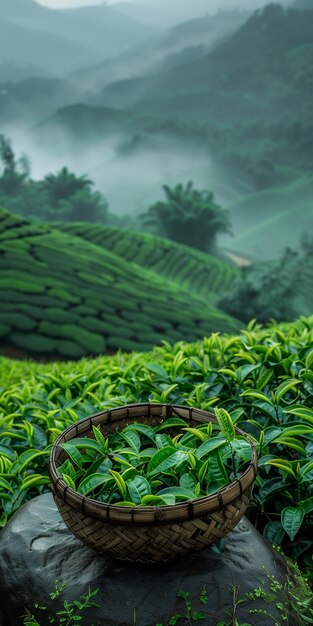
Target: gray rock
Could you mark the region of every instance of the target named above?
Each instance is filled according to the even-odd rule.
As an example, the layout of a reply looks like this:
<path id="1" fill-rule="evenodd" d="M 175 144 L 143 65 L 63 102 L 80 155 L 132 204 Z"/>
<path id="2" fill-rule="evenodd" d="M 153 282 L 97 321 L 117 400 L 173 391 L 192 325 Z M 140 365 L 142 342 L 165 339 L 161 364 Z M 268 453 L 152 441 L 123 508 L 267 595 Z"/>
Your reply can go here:
<path id="1" fill-rule="evenodd" d="M 168 563 L 145 565 L 113 561 L 96 553 L 81 543 L 65 526 L 50 494 L 45 494 L 29 502 L 20 509 L 0 534 L 0 621 L 3 626 L 17 626 L 22 623 L 26 608 L 32 611 L 35 603 L 48 606 L 47 611 L 33 611 L 41 626 L 49 624 L 48 615 L 52 615 L 62 607 L 64 599 L 72 601 L 90 590 L 100 589 L 95 600 L 101 607 L 86 610 L 81 625 L 94 626 L 154 626 L 158 623 L 166 625 L 170 617 L 184 607 L 183 599 L 177 597 L 178 590 L 188 591 L 194 609 L 206 611 L 207 619 L 195 623 L 214 626 L 220 621 L 229 621 L 232 607 L 234 586 L 239 587 L 239 597 L 259 586 L 261 578 L 268 582 L 263 568 L 280 581 L 286 581 L 287 567 L 283 558 L 276 554 L 244 517 L 238 526 L 225 538 L 224 549 L 219 553 L 209 549 Z M 251 615 L 249 611 L 258 607 L 257 601 L 239 604 L 237 615 L 238 623 L 248 622 L 256 626 L 273 626 L 273 620 L 263 615 Z M 67 583 L 61 597 L 52 602 L 49 597 L 56 580 Z M 200 605 L 199 598 L 204 586 L 209 598 L 207 606 Z M 268 608 L 274 617 L 281 623 L 276 601 Z M 187 620 L 180 620 L 177 625 L 187 624 Z"/>

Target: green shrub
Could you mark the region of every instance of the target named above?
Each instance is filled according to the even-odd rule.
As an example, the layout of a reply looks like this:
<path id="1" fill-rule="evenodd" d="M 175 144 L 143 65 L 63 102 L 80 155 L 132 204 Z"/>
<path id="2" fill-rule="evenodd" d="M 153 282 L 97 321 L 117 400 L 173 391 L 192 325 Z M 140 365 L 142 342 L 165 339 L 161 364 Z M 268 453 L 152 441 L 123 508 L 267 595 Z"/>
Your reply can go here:
<path id="1" fill-rule="evenodd" d="M 44 293 L 45 289 L 44 285 L 39 285 L 41 284 L 31 282 L 27 282 L 23 280 L 19 280 L 18 277 L 13 279 L 11 278 L 5 278 L 0 275 L 0 293 L 3 290 L 9 290 L 11 289 L 18 292 L 30 294 L 37 294 Z M 30 281 L 30 277 L 28 274 L 27 280 Z"/>
<path id="2" fill-rule="evenodd" d="M 32 330 L 36 327 L 37 323 L 32 319 L 22 313 L 14 312 L 8 313 L 0 313 L 0 323 L 5 323 L 3 324 L 9 323 L 11 327 L 15 328 L 19 330 Z"/>
<path id="3" fill-rule="evenodd" d="M 52 339 L 43 336 L 38 334 L 30 333 L 19 333 L 15 332 L 10 335 L 11 341 L 17 346 L 22 348 L 32 353 L 54 353 L 56 346 L 56 342 Z"/>
<path id="4" fill-rule="evenodd" d="M 71 363 L 38 364 L 0 359 L 0 402 L 5 421 L 0 422 L 0 435 L 5 432 L 5 448 L 0 448 L 0 474 L 10 476 L 15 457 L 14 478 L 4 478 L 10 482 L 1 489 L 1 526 L 25 500 L 47 489 L 47 459 L 51 444 L 59 433 L 75 420 L 108 407 L 135 402 L 162 402 L 199 407 L 205 410 L 218 406 L 227 410 L 236 424 L 259 441 L 259 469 L 253 496 L 247 512 L 249 518 L 268 541 L 280 546 L 308 572 L 312 566 L 312 501 L 313 495 L 312 466 L 313 412 L 312 370 L 313 366 L 313 317 L 288 324 L 274 325 L 264 328 L 252 324 L 236 336 L 214 334 L 196 343 L 163 344 L 147 354 L 118 355 Z M 130 339 L 111 336 L 106 347 L 113 350 L 122 342 L 124 351 L 133 351 L 137 344 Z M 34 449 L 27 462 L 18 469 L 20 455 Z M 32 351 L 37 335 L 21 335 L 22 342 L 27 337 Z M 73 332 L 82 330 L 70 325 L 71 336 L 59 339 L 77 342 Z M 58 341 L 47 338 L 54 346 L 53 353 L 58 351 Z"/>
<path id="5" fill-rule="evenodd" d="M 75 325 L 66 324 L 60 328 L 62 328 L 62 337 L 67 338 L 72 340 L 80 346 L 85 349 L 87 354 L 102 354 L 105 350 L 105 341 L 104 337 L 96 333 L 91 332 Z"/>
<path id="6" fill-rule="evenodd" d="M 53 288 L 48 290 L 48 295 L 53 297 L 53 296 L 58 299 L 67 303 L 74 304 L 79 304 L 81 301 L 81 297 L 75 296 L 64 289 L 58 288 Z"/>
<path id="7" fill-rule="evenodd" d="M 47 321 L 50 321 L 57 324 L 70 323 L 75 322 L 79 320 L 79 316 L 74 314 L 73 309 L 68 310 L 64 310 L 54 307 L 56 308 L 46 308 L 42 314 L 42 318 Z"/>
<path id="8" fill-rule="evenodd" d="M 74 342 L 70 340 L 58 339 L 55 343 L 56 347 L 56 351 L 62 356 L 64 356 L 75 359 L 84 356 L 86 350 Z"/>
<path id="9" fill-rule="evenodd" d="M 6 325 L 7 324 L 0 323 L 0 337 L 2 338 L 6 338 L 10 334 L 11 330 L 10 326 Z"/>

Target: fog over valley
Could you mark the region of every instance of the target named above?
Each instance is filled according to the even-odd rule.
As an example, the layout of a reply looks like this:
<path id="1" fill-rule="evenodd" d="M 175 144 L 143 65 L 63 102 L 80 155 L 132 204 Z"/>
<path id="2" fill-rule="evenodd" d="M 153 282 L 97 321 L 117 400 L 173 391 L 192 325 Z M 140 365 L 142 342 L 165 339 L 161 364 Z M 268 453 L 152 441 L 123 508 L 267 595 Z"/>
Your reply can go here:
<path id="1" fill-rule="evenodd" d="M 249 258 L 278 257 L 287 245 L 298 250 L 304 232 L 311 227 L 311 159 L 312 111 L 309 105 L 312 82 L 313 19 L 305 0 L 265 6 L 266 2 L 213 2 L 206 0 L 160 2 L 90 3 L 68 10 L 65 3 L 37 3 L 33 0 L 0 0 L 0 80 L 0 131 L 11 143 L 16 160 L 24 153 L 29 158 L 29 179 L 37 181 L 66 167 L 78 176 L 86 175 L 108 203 L 111 217 L 136 228 L 136 219 L 163 195 L 162 186 L 193 183 L 196 189 L 211 189 L 217 202 L 230 211 L 233 236 L 223 235 L 220 242 L 238 253 L 242 247 Z"/>

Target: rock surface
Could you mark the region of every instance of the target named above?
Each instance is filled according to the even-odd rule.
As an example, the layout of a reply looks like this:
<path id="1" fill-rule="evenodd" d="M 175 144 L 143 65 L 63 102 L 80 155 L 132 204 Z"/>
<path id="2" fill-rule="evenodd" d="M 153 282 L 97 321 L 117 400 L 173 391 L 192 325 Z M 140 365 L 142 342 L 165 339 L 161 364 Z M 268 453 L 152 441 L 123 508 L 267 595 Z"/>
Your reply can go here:
<path id="1" fill-rule="evenodd" d="M 0 534 L 0 626 L 17 626 L 22 623 L 26 608 L 32 610 L 36 602 L 49 608 L 45 611 L 33 611 L 41 626 L 49 625 L 49 615 L 62 608 L 64 599 L 71 601 L 87 593 L 88 589 L 100 591 L 94 599 L 101 608 L 91 608 L 84 612 L 81 624 L 87 626 L 142 626 L 167 625 L 170 617 L 184 608 L 183 600 L 177 597 L 178 590 L 189 591 L 193 609 L 206 612 L 206 619 L 194 623 L 213 626 L 224 620 L 231 623 L 234 584 L 239 590 L 239 597 L 259 586 L 261 578 L 267 582 L 263 567 L 280 582 L 287 579 L 287 568 L 284 560 L 275 553 L 245 518 L 239 524 L 226 538 L 223 550 L 219 553 L 209 549 L 172 562 L 154 565 L 128 564 L 111 560 L 96 553 L 82 544 L 65 526 L 50 494 L 45 494 L 29 502 L 20 509 Z M 236 614 L 239 623 L 247 622 L 256 626 L 273 626 L 273 620 L 263 615 L 251 615 L 249 610 L 265 606 L 254 601 L 240 604 Z M 50 602 L 49 593 L 53 591 L 56 578 L 60 582 L 66 582 L 66 589 L 56 601 Z M 209 600 L 206 606 L 201 605 L 198 597 L 205 586 Z M 275 602 L 268 609 L 278 622 L 288 624 L 280 621 L 280 615 Z M 188 621 L 181 619 L 177 626 L 183 626 Z"/>

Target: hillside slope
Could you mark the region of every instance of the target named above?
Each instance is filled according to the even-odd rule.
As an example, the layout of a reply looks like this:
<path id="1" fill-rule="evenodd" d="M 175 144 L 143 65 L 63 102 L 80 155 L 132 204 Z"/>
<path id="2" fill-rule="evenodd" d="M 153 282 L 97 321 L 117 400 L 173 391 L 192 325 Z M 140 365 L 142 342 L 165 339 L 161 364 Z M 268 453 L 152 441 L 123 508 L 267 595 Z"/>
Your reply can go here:
<path id="1" fill-rule="evenodd" d="M 239 322 L 221 313 L 208 301 L 168 280 L 164 283 L 157 274 L 125 260 L 95 244 L 49 227 L 32 224 L 5 211 L 0 212 L 0 254 L 1 260 L 0 283 L 0 297 L 1 301 L 0 322 L 1 352 L 10 355 L 14 346 L 29 354 L 44 354 L 46 358 L 76 357 L 115 351 L 119 348 L 127 351 L 145 349 L 165 339 L 172 343 L 180 339 L 191 340 L 203 337 L 213 331 L 236 331 L 240 326 Z"/>
<path id="2" fill-rule="evenodd" d="M 184 115 L 185 119 L 194 119 L 195 112 L 201 115 L 201 120 L 205 120 L 202 99 L 206 95 L 210 95 L 212 104 L 207 111 L 207 122 L 213 114 L 215 121 L 243 120 L 241 116 L 254 113 L 263 120 L 270 114 L 272 119 L 281 115 L 282 108 L 299 119 L 299 112 L 309 114 L 308 102 L 303 100 L 303 92 L 311 93 L 312 83 L 313 20 L 302 11 L 286 10 L 277 5 L 270 5 L 262 11 L 258 11 L 228 40 L 202 58 L 175 69 L 162 72 L 140 80 L 119 81 L 106 88 L 102 94 L 102 102 L 112 106 L 135 106 L 139 109 L 154 112 L 161 104 L 163 113 L 172 114 L 174 110 L 173 99 L 194 97 L 193 107 L 188 109 L 188 100 L 181 104 L 179 115 Z M 200 104 L 196 108 L 196 98 Z M 303 77 L 304 66 L 307 72 Z M 259 97 L 262 91 L 263 97 Z"/>
<path id="3" fill-rule="evenodd" d="M 275 188 L 266 189 L 257 193 L 252 194 L 226 207 L 230 210 L 234 231 L 234 236 L 231 242 L 231 248 L 239 253 L 257 258 L 261 261 L 265 258 L 274 258 L 279 256 L 287 246 L 294 249 L 299 249 L 301 237 L 306 232 L 311 232 L 313 227 L 312 201 L 313 183 L 311 176 L 306 176 L 291 184 Z"/>
<path id="4" fill-rule="evenodd" d="M 72 71 L 76 68 L 87 63 L 90 63 L 97 58 L 80 43 L 72 40 L 61 34 L 41 31 L 31 26 L 27 27 L 3 18 L 0 13 L 0 57 L 2 63 L 9 62 L 22 66 L 29 65 L 39 66 L 43 72 L 44 69 L 47 74 L 52 73 L 57 74 Z"/>
<path id="5" fill-rule="evenodd" d="M 178 244 L 170 240 L 146 233 L 125 230 L 112 226 L 101 226 L 97 224 L 83 223 L 56 223 L 57 228 L 65 232 L 78 236 L 114 253 L 126 261 L 130 261 L 155 272 L 166 279 L 176 283 L 181 287 L 189 290 L 206 299 L 212 299 L 227 288 L 236 274 L 234 267 L 214 257 L 183 245 Z"/>
<path id="6" fill-rule="evenodd" d="M 71 65 L 77 68 L 99 61 L 112 54 L 119 52 L 124 47 L 139 42 L 156 31 L 153 27 L 147 27 L 143 29 L 142 24 L 133 18 L 119 13 L 107 5 L 78 8 L 67 10 L 50 9 L 40 5 L 32 0 L 0 0 L 0 21 L 3 15 L 13 25 L 22 29 L 24 35 L 28 30 L 47 35 L 47 43 L 51 37 L 65 38 L 75 46 L 85 50 L 85 56 L 73 56 Z M 7 41 L 6 57 L 12 57 L 23 41 L 13 39 Z M 64 66 L 55 64 L 55 69 L 64 75 L 68 70 L 69 60 L 64 53 Z M 61 49 L 56 46 L 55 51 L 57 57 L 60 53 Z M 36 49 L 44 53 L 45 47 Z M 28 60 L 26 48 L 25 65 Z"/>

